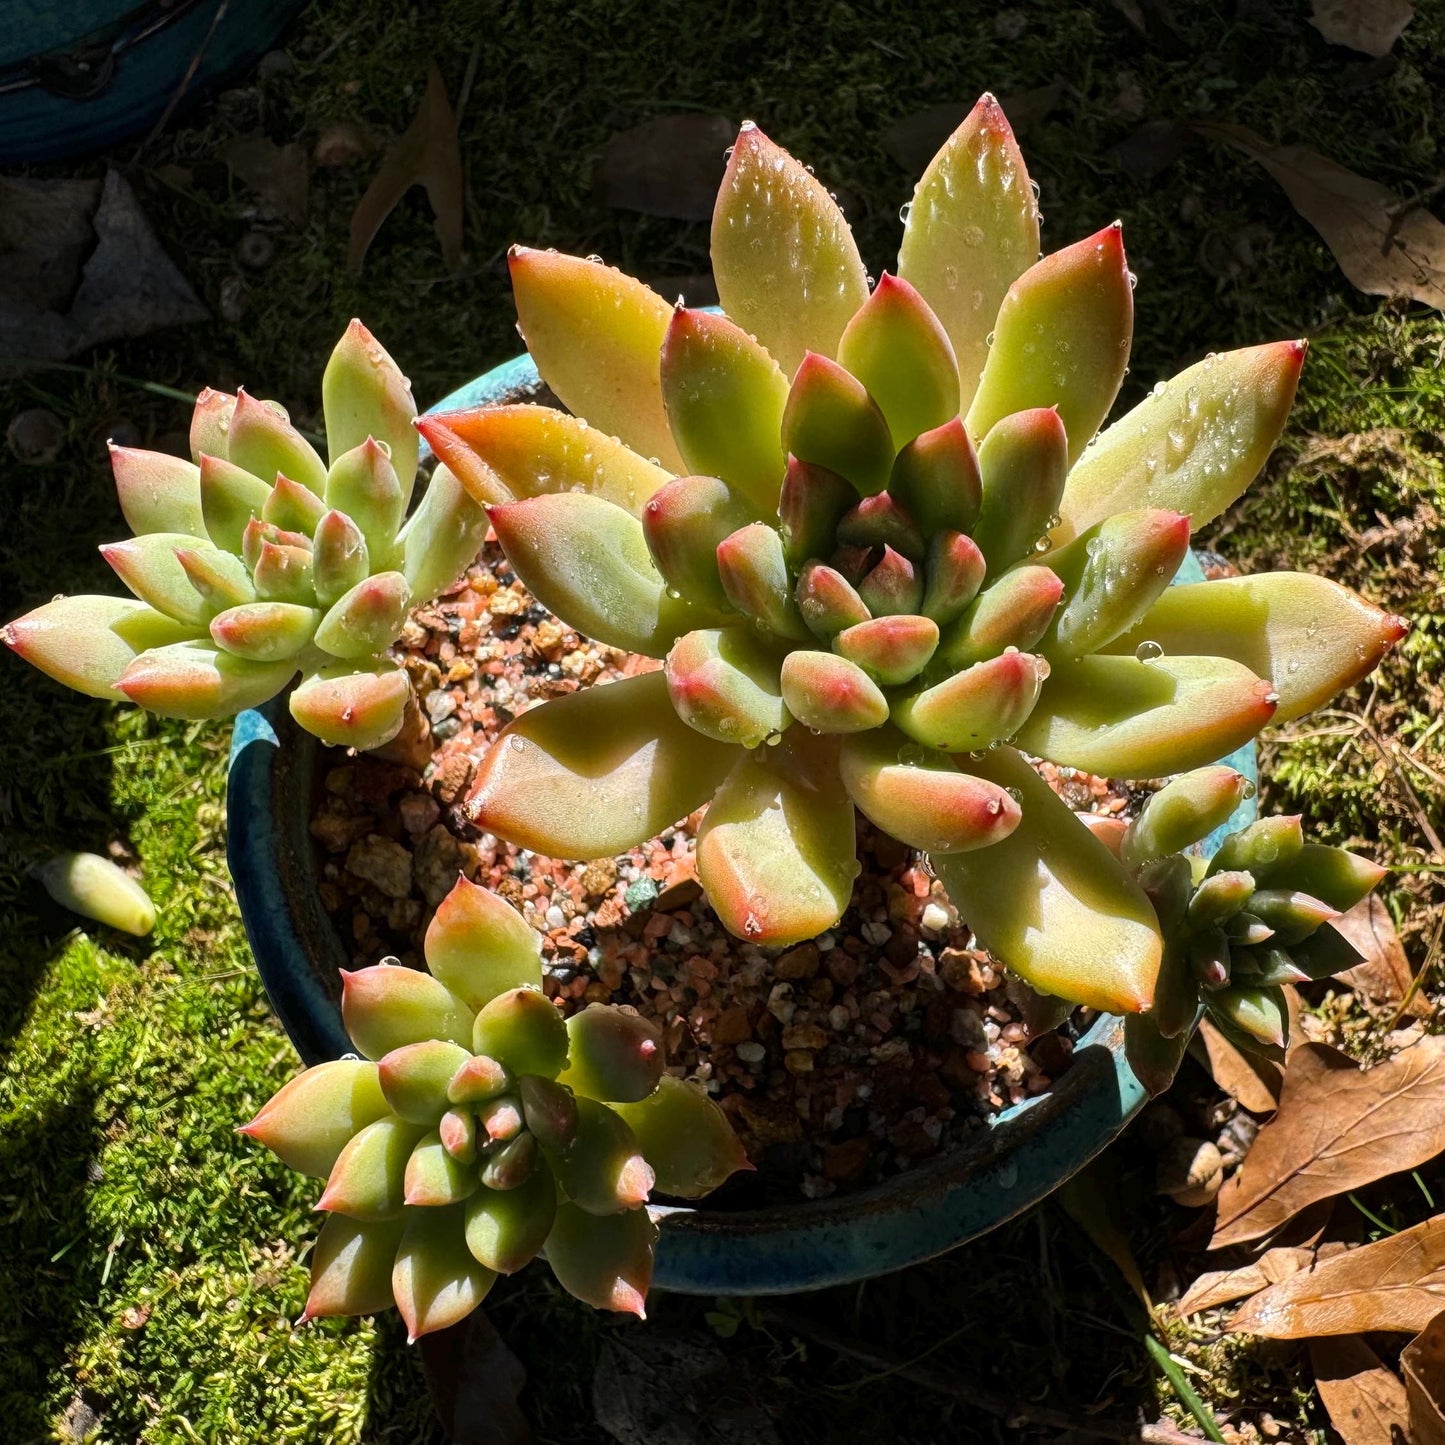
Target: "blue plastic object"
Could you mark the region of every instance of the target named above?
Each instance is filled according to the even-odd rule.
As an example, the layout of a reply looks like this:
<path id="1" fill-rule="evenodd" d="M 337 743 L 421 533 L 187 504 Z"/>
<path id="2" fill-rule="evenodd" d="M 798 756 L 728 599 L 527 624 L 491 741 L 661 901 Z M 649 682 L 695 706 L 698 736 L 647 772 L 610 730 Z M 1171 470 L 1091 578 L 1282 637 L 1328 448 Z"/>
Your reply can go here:
<path id="1" fill-rule="evenodd" d="M 277 40 L 304 0 L 0 0 L 0 167 L 44 162 L 110 145 L 152 128 L 173 104 L 178 112 L 255 63 Z"/>
<path id="2" fill-rule="evenodd" d="M 1051 1193 L 1107 1146 L 1148 1097 L 1124 1058 L 1122 1019 L 1102 1015 L 1075 1048 L 1072 1065 L 1050 1092 L 1000 1113 L 953 1151 L 873 1187 L 837 1198 L 741 1212 L 708 1205 L 654 1209 L 661 1228 L 653 1282 L 658 1289 L 706 1295 L 784 1294 L 854 1281 L 915 1264 L 990 1231 Z M 321 744 L 293 723 L 281 698 L 261 710 L 242 713 L 235 724 L 228 789 L 228 858 L 241 912 L 271 1004 L 306 1063 L 335 1058 L 352 1049 L 340 1024 L 338 971 L 350 960 L 321 904 L 308 826 Z M 526 355 L 497 367 L 446 397 L 433 411 L 514 400 L 539 388 L 535 367 Z M 1226 834 L 1252 821 L 1257 808 L 1252 796 L 1203 847 L 1211 853 Z M 1223 760 L 1253 781 L 1258 781 L 1252 743 Z M 1202 581 L 1201 566 L 1191 553 L 1174 581 Z"/>

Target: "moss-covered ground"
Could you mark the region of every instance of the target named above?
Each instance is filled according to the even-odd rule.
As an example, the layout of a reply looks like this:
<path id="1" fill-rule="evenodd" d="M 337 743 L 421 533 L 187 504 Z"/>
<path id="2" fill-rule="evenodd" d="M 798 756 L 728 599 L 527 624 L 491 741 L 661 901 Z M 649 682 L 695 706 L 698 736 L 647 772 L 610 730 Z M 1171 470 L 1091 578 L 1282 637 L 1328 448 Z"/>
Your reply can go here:
<path id="1" fill-rule="evenodd" d="M 1052 249 L 1119 215 L 1140 283 L 1131 393 L 1211 349 L 1303 333 L 1315 343 L 1286 443 L 1249 500 L 1212 530 L 1246 566 L 1306 565 L 1414 616 L 1415 632 L 1370 685 L 1270 739 L 1268 803 L 1304 809 L 1327 838 L 1362 843 L 1399 869 L 1387 893 L 1416 964 L 1425 963 L 1443 887 L 1428 828 L 1442 828 L 1442 547 L 1445 324 L 1439 315 L 1359 296 L 1270 180 L 1239 155 L 1194 138 L 1152 179 L 1126 174 L 1108 152 L 1143 121 L 1232 120 L 1284 141 L 1304 142 L 1410 196 L 1438 179 L 1445 20 L 1425 5 L 1386 65 L 1325 46 L 1299 3 L 940 6 L 850 3 L 703 6 L 684 0 L 402 6 L 331 0 L 311 5 L 284 45 L 291 62 L 178 119 L 159 140 L 46 173 L 124 172 L 216 321 L 80 357 L 80 372 L 37 371 L 0 389 L 0 419 L 42 405 L 63 418 L 65 445 L 51 466 L 1 465 L 0 587 L 7 616 L 58 591 L 105 587 L 95 544 L 123 533 L 104 465 L 104 438 L 125 423 L 149 441 L 185 426 L 185 409 L 124 380 L 139 375 L 179 389 L 245 382 L 314 418 L 320 363 L 349 315 L 363 315 L 430 400 L 516 349 L 503 257 L 513 239 L 602 255 L 650 278 L 705 271 L 706 226 L 606 211 L 589 198 L 593 157 L 610 133 L 657 113 L 686 109 L 754 117 L 840 189 L 875 267 L 891 259 L 912 178 L 880 146 L 884 127 L 929 105 L 1059 86 L 1055 108 L 1023 131 Z M 294 1058 L 258 986 L 225 875 L 223 780 L 228 727 L 167 724 L 67 695 L 9 658 L 0 664 L 0 1438 L 170 1442 L 436 1439 L 417 1362 L 389 1321 L 291 1327 L 303 1301 L 310 1190 L 231 1131 L 291 1070 Z M 1141 1318 L 1121 1280 L 1053 1203 L 946 1260 L 815 1301 L 795 1300 L 876 1353 L 1071 1419 L 1186 1417 L 1141 1348 Z M 420 192 L 401 203 L 357 278 L 343 267 L 346 227 L 369 167 L 316 172 L 306 228 L 276 227 L 275 259 L 257 273 L 236 260 L 254 202 L 220 159 L 228 141 L 255 130 L 310 146 L 326 123 L 348 119 L 398 132 L 414 110 L 431 57 L 455 95 L 471 62 L 476 76 L 460 125 L 468 180 L 466 270 L 447 276 Z M 778 1321 L 751 1312 L 719 1345 L 789 1439 L 821 1442 L 1064 1439 L 1058 1426 L 1004 1420 L 889 1370 L 799 1345 Z M 597 1353 L 616 1334 L 531 1272 L 497 1290 L 491 1315 L 531 1371 L 524 1402 L 546 1441 L 599 1441 L 590 1388 Z M 154 938 L 139 944 L 74 922 L 46 902 L 26 870 L 54 849 L 117 844 L 135 851 L 161 916 Z M 1215 1410 L 1246 1422 L 1269 1410 L 1290 1439 L 1324 1439 L 1300 1352 L 1229 1347 L 1198 1352 L 1194 1385 Z M 1183 1221 L 1140 1194 L 1120 1217 L 1151 1278 Z M 652 1330 L 713 1330 L 713 1302 L 657 1299 Z M 220 320 L 223 287 L 242 277 L 242 319 Z"/>

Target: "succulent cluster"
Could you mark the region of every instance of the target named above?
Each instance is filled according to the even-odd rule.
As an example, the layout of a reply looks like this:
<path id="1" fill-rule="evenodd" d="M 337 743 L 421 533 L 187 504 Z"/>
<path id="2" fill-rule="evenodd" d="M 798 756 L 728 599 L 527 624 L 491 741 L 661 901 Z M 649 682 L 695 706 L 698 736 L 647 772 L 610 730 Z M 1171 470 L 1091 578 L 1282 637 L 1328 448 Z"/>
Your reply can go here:
<path id="1" fill-rule="evenodd" d="M 657 1231 L 645 1206 L 652 1189 L 683 1198 L 701 1197 L 748 1164 L 724 1114 L 702 1089 L 666 1074 L 658 1031 L 645 1020 L 616 1006 L 592 1005 L 566 1020 L 543 992 L 538 936 L 513 909 L 493 894 L 461 878 L 435 914 L 423 944 L 429 972 L 385 963 L 343 975 L 343 1020 L 362 1056 L 313 1066 L 283 1087 L 244 1129 L 294 1169 L 327 1180 L 317 1208 L 330 1213 L 314 1248 L 306 1318 L 400 1308 L 412 1339 L 458 1321 L 479 1304 L 498 1275 L 516 1272 L 543 1250 L 554 1274 L 567 1291 L 593 1306 L 642 1315 Z"/>
<path id="2" fill-rule="evenodd" d="M 1154 1092 L 1165 1087 L 1174 1074 L 1201 1008 L 1225 1036 L 1245 1050 L 1281 1061 L 1288 1041 L 1288 1013 L 1283 985 L 1327 978 L 1356 962 L 1359 956 L 1336 929 L 1325 926 L 1366 897 L 1385 875 L 1386 869 L 1344 849 L 1305 841 L 1299 816 L 1267 816 L 1230 835 L 1210 858 L 1184 852 L 1230 819 L 1249 784 L 1231 768 L 1215 765 L 1183 774 L 1153 795 L 1132 824 L 1105 818 L 1088 819 L 1094 833 L 1137 880 L 1155 909 L 1165 946 L 1151 1010 L 1126 1021 L 1126 1052 L 1137 1074 Z"/>
<path id="3" fill-rule="evenodd" d="M 7 645 L 57 680 L 96 697 L 124 697 L 161 715 L 195 719 L 224 717 L 266 701 L 302 674 L 289 705 L 298 723 L 327 742 L 366 748 L 386 743 L 400 729 L 411 688 L 406 674 L 385 656 L 411 608 L 451 584 L 476 555 L 486 530 L 485 513 L 450 473 L 440 467 L 408 520 L 419 450 L 410 385 L 395 364 L 360 322 L 353 321 L 330 358 L 322 383 L 329 465 L 275 402 L 207 390 L 197 400 L 190 431 L 191 459 L 112 445 L 111 458 L 121 509 L 135 536 L 101 551 L 134 598 L 100 595 L 60 596 L 0 630 Z"/>
<path id="4" fill-rule="evenodd" d="M 1102 775 L 1146 779 L 1209 763 L 1251 739 L 1267 721 L 1301 715 L 1371 669 L 1404 626 L 1328 580 L 1291 572 L 1170 587 L 1194 529 L 1229 507 L 1271 453 L 1292 401 L 1306 346 L 1293 340 L 1202 359 L 1098 435 L 1128 367 L 1134 290 L 1117 224 L 1040 260 L 1035 195 L 1002 110 L 986 96 L 930 164 L 908 208 L 897 273 L 872 284 L 837 203 L 806 168 L 748 124 L 733 148 L 712 221 L 712 261 L 723 313 L 676 306 L 598 260 L 516 248 L 510 260 L 521 330 L 543 379 L 572 414 L 529 404 L 461 411 L 418 420 L 432 447 L 487 510 L 508 559 L 538 600 L 582 634 L 665 662 L 662 670 L 545 703 L 513 721 L 480 766 L 468 807 L 479 825 L 542 854 L 581 859 L 621 853 L 704 805 L 697 866 L 711 903 L 734 934 L 761 944 L 787 944 L 827 930 L 847 907 L 856 871 L 853 810 L 932 859 L 980 941 L 1029 981 L 1072 1000 L 1133 1012 L 1150 1005 L 1164 941 L 1137 882 L 1084 829 L 1030 826 L 1028 810 L 1045 808 L 1020 750 Z"/>

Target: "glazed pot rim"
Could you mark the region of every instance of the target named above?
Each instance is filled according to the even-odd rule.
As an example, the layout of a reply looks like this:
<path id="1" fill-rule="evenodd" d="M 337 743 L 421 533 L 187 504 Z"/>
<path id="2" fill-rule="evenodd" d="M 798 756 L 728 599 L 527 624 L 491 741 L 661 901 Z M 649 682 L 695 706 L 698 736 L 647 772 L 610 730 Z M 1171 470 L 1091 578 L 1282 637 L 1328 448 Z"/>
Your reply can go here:
<path id="1" fill-rule="evenodd" d="M 650 1205 L 661 1230 L 653 1285 L 660 1289 L 716 1295 L 782 1293 L 855 1281 L 919 1262 L 991 1230 L 1040 1200 L 1085 1165 L 1118 1133 L 1149 1097 L 1124 1058 L 1122 1018 L 1101 1014 L 1076 1045 L 1070 1067 L 1049 1090 L 995 1114 L 944 1153 L 869 1187 L 840 1195 L 738 1211 L 695 1205 Z M 236 718 L 228 786 L 228 857 L 242 914 L 272 1007 L 306 1063 L 350 1052 L 336 1003 L 322 986 L 315 969 L 349 963 L 339 937 L 321 907 L 308 829 L 312 774 L 321 745 L 292 721 L 281 698 Z M 430 409 L 437 412 L 498 403 L 536 392 L 540 378 L 525 354 L 494 368 Z M 1252 820 L 1257 810 L 1252 796 L 1203 846 L 1211 852 L 1224 835 Z M 1255 748 L 1249 743 L 1223 760 L 1256 782 Z M 1175 581 L 1202 580 L 1202 569 L 1191 552 Z"/>

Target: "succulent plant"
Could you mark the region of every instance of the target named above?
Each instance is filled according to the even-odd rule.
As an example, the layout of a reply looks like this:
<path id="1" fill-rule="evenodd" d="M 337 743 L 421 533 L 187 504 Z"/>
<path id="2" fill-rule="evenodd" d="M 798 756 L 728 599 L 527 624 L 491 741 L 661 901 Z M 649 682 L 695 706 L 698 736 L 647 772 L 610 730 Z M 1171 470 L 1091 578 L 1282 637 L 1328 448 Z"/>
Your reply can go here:
<path id="1" fill-rule="evenodd" d="M 569 411 L 518 404 L 420 418 L 421 432 L 488 512 L 510 563 L 538 599 L 569 625 L 603 643 L 665 661 L 662 670 L 544 703 L 513 721 L 481 764 L 468 807 L 478 824 L 527 848 L 566 859 L 618 854 L 705 805 L 697 863 L 709 899 L 730 931 L 759 944 L 785 944 L 826 931 L 847 906 L 855 873 L 854 808 L 904 843 L 929 853 L 978 939 L 1037 987 L 1104 1008 L 1138 1011 L 1150 1003 L 1163 945 L 1148 899 L 1115 858 L 1079 827 L 1056 836 L 1028 819 L 1043 795 L 1021 751 L 1115 778 L 1150 778 L 1198 766 L 1241 746 L 1271 719 L 1295 718 L 1370 670 L 1404 626 L 1322 577 L 1288 573 L 1169 587 L 1195 529 L 1228 508 L 1270 455 L 1293 398 L 1306 344 L 1291 340 L 1201 359 L 1098 435 L 1128 367 L 1134 293 L 1118 223 L 1039 260 L 1037 208 L 1023 160 L 999 105 L 986 95 L 929 165 L 907 210 L 898 270 L 872 283 L 838 205 L 814 175 L 749 123 L 732 150 L 712 221 L 712 265 L 725 314 L 676 306 L 600 261 L 519 248 L 510 257 L 520 328 L 543 379 Z"/>
<path id="2" fill-rule="evenodd" d="M 315 1245 L 306 1317 L 374 1312 L 396 1303 L 413 1338 L 456 1322 L 479 1304 L 498 1275 L 516 1272 L 543 1250 L 556 1278 L 574 1296 L 597 1307 L 643 1315 L 657 1232 L 645 1206 L 652 1189 L 685 1198 L 701 1197 L 748 1164 L 723 1112 L 700 1087 L 666 1074 L 659 1034 L 650 1022 L 619 1007 L 594 1004 L 566 1019 L 543 992 L 538 936 L 506 902 L 462 878 L 439 906 L 424 939 L 428 972 L 386 963 L 343 974 L 342 1020 L 361 1056 L 315 1065 L 287 1083 L 243 1129 L 297 1171 L 327 1180 L 317 1208 L 330 1214 Z"/>
<path id="3" fill-rule="evenodd" d="M 1326 926 L 1368 895 L 1387 870 L 1345 849 L 1305 841 L 1300 816 L 1268 816 L 1232 833 L 1209 858 L 1185 852 L 1229 820 L 1249 784 L 1233 769 L 1216 765 L 1181 774 L 1152 796 L 1133 822 L 1085 817 L 1093 833 L 1138 882 L 1154 907 L 1165 946 L 1151 1010 L 1125 1020 L 1126 1051 L 1138 1077 L 1155 1093 L 1169 1084 L 1201 1010 L 1238 1048 L 1282 1061 L 1290 1026 L 1283 986 L 1326 978 L 1358 962 L 1359 955 L 1338 930 Z"/>
<path id="4" fill-rule="evenodd" d="M 353 321 L 330 357 L 322 382 L 329 465 L 276 403 L 206 389 L 197 400 L 190 429 L 191 460 L 112 444 L 111 461 L 122 511 L 135 536 L 100 549 L 134 598 L 103 595 L 61 596 L 0 629 L 0 636 L 15 651 L 60 682 L 95 697 L 125 698 L 161 715 L 194 719 L 225 717 L 273 697 L 301 673 L 289 706 L 299 724 L 328 743 L 367 748 L 387 742 L 401 727 L 411 688 L 406 674 L 385 655 L 411 608 L 454 582 L 475 556 L 486 532 L 485 512 L 445 468 L 438 468 L 408 519 L 419 453 L 410 383 L 360 321 Z"/>

